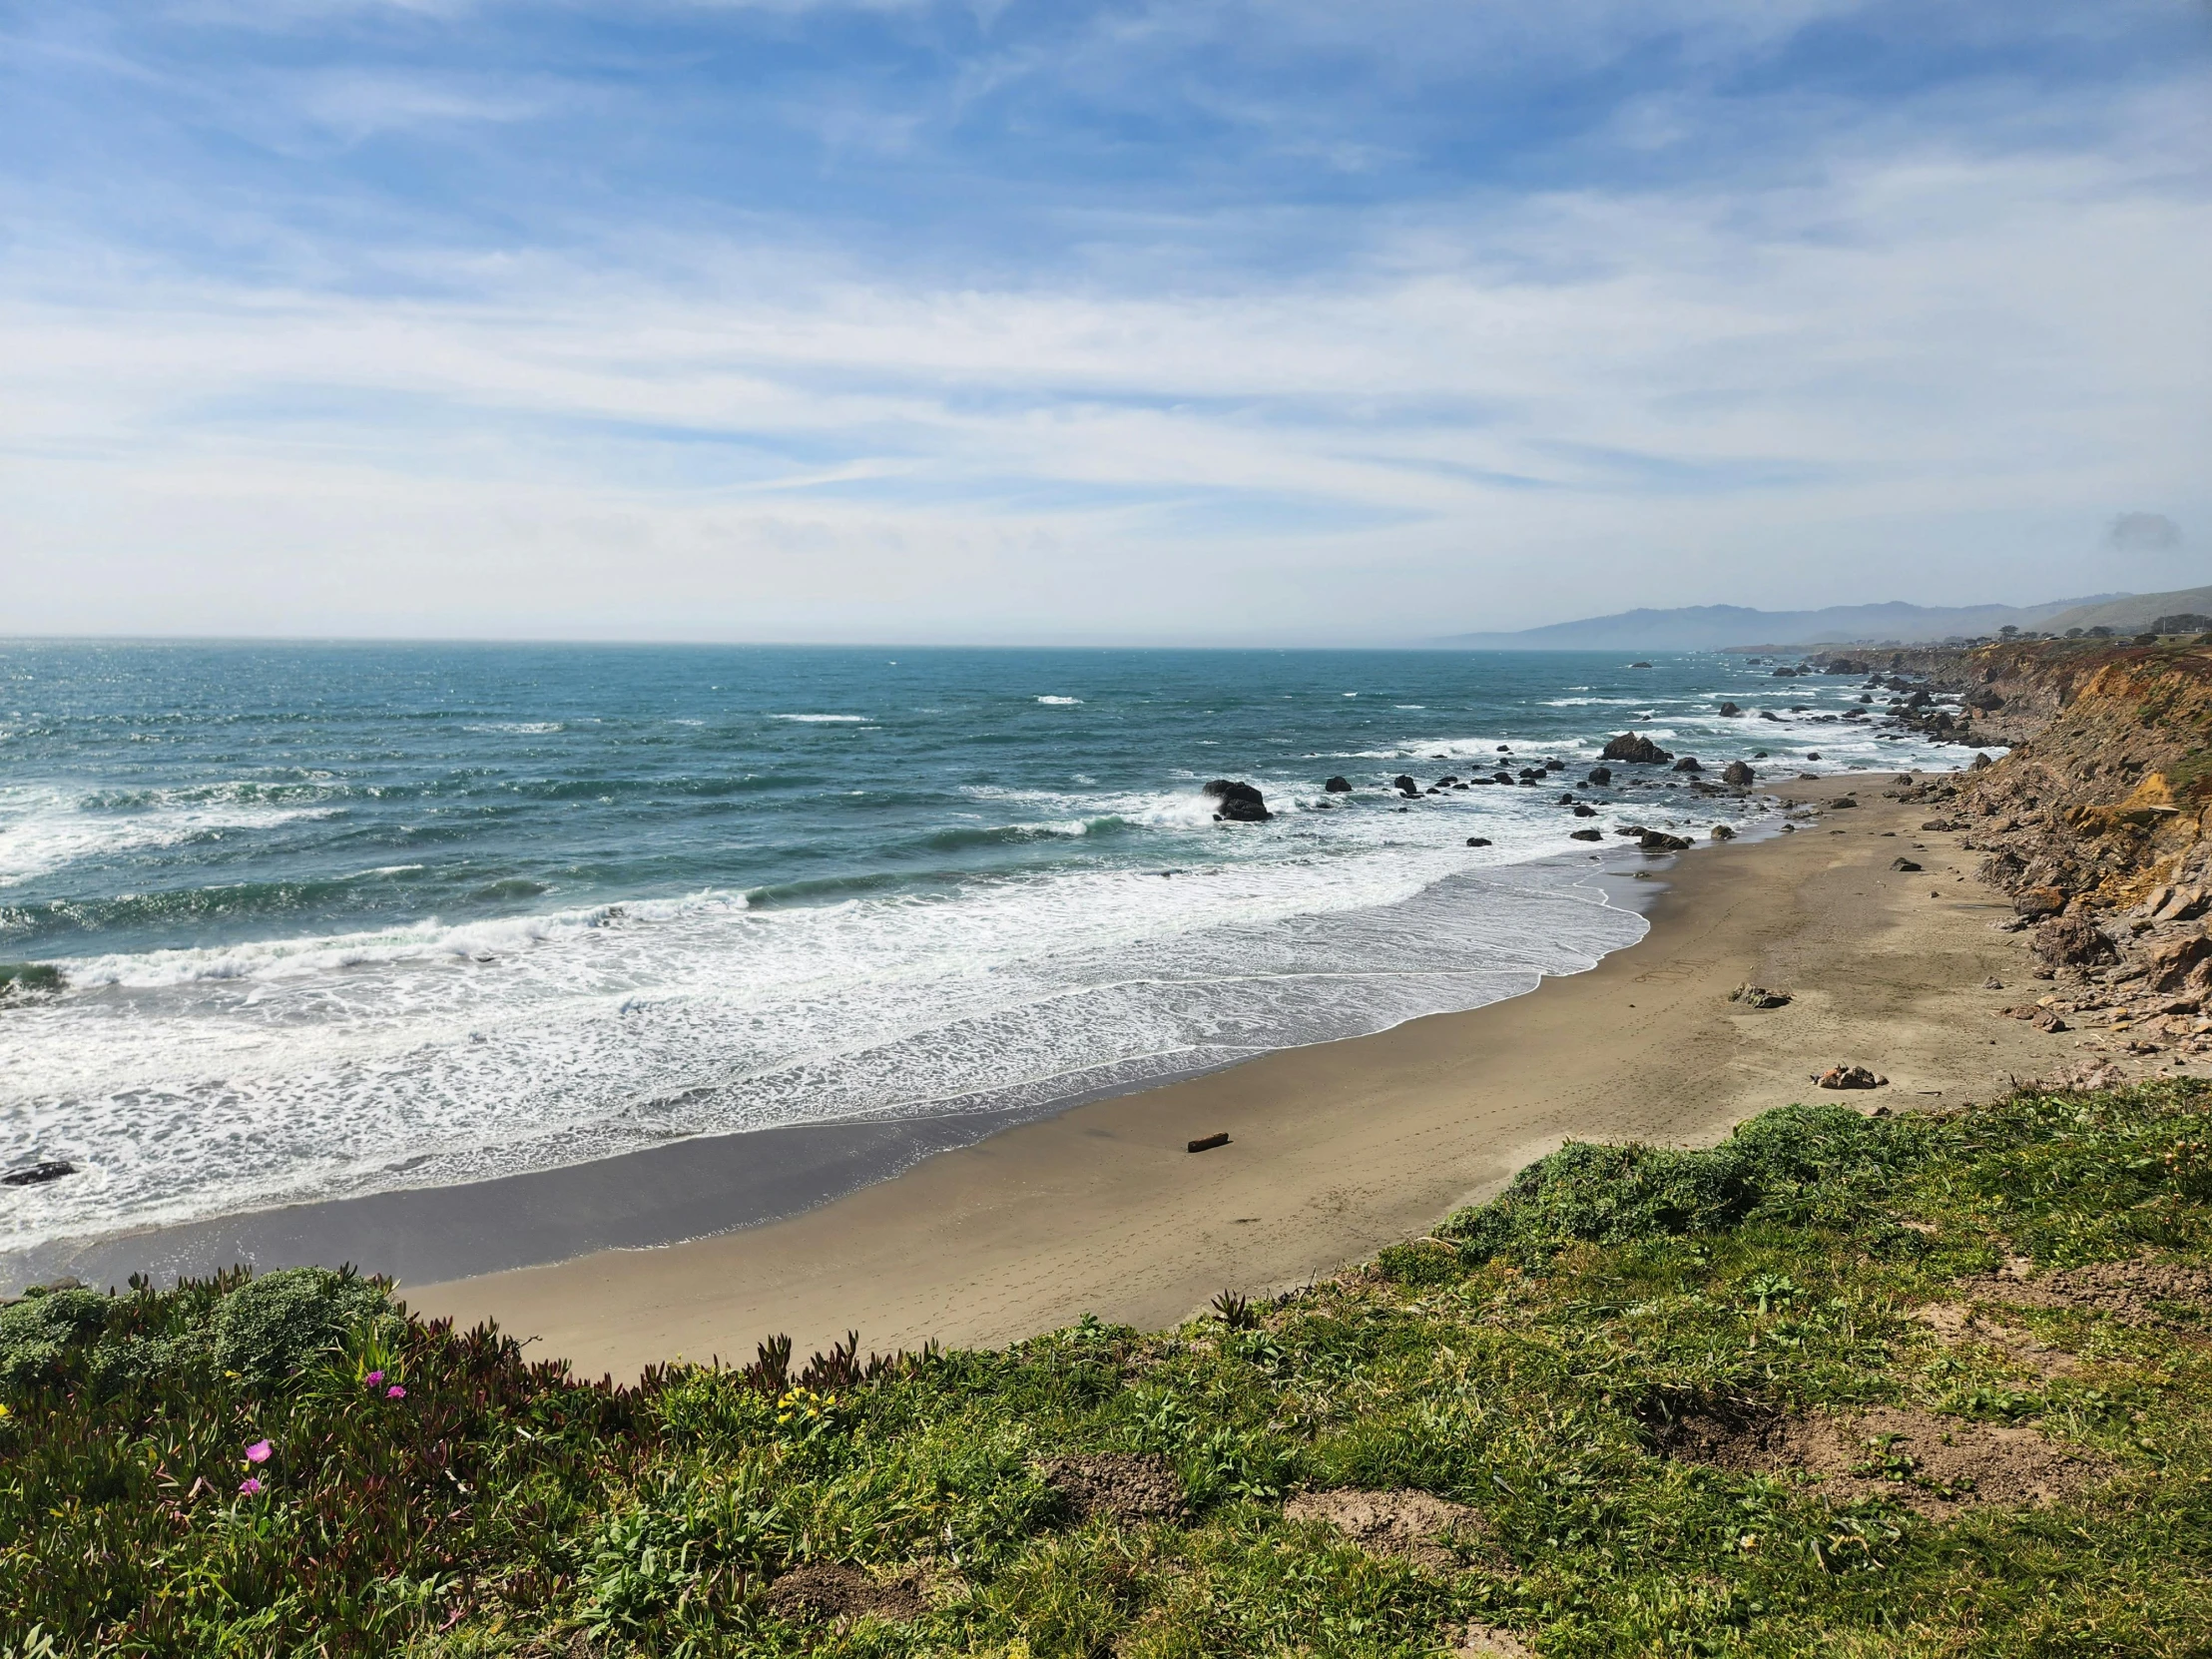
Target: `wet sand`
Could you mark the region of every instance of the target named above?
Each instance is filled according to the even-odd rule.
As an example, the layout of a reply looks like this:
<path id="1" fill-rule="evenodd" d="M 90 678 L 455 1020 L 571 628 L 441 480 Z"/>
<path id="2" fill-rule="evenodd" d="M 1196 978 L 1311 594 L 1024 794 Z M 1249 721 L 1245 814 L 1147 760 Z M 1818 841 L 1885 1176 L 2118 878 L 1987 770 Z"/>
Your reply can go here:
<path id="1" fill-rule="evenodd" d="M 1268 1055 L 1226 1070 L 1086 1105 L 930 1157 L 904 1173 L 789 1219 L 658 1249 L 602 1251 L 558 1264 L 401 1288 L 412 1309 L 469 1323 L 489 1318 L 587 1373 L 629 1377 L 658 1360 L 749 1359 L 763 1337 L 789 1332 L 804 1354 L 856 1328 L 865 1348 L 998 1345 L 1072 1322 L 1085 1313 L 1150 1329 L 1180 1321 L 1225 1288 L 1262 1292 L 1325 1275 L 1424 1229 L 1568 1138 L 1710 1143 L 1749 1114 L 1814 1095 L 1809 1074 L 1842 1060 L 1865 1064 L 1891 1078 L 1886 1090 L 1831 1098 L 1900 1108 L 1986 1097 L 2069 1058 L 2066 1040 L 1991 1015 L 2028 968 L 2019 938 L 1990 930 L 2010 906 L 1975 880 L 1955 835 L 1918 830 L 1929 810 L 1881 800 L 1886 778 L 1859 777 L 1859 806 L 1772 839 L 1698 848 L 1664 870 L 1647 937 L 1589 970 L 1482 1009 L 1421 1019 L 1383 1033 Z M 1745 1012 L 1726 993 L 1747 978 L 1793 995 L 1787 1008 Z M 1782 787 L 1812 803 L 1843 793 L 1841 782 Z M 1230 1144 L 1195 1156 L 1185 1143 L 1220 1132 Z M 1915 874 L 1888 867 L 1902 853 L 1927 866 Z"/>

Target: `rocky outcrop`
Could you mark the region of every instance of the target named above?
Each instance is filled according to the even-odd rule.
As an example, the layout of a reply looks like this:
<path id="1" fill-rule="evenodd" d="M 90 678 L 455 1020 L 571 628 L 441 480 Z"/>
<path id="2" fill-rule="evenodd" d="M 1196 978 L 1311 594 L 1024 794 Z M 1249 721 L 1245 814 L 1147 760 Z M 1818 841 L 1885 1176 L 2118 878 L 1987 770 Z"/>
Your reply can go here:
<path id="1" fill-rule="evenodd" d="M 1677 773 L 1684 774 L 1700 774 L 1703 768 L 1695 756 L 1685 756 L 1675 762 L 1672 770 Z"/>
<path id="2" fill-rule="evenodd" d="M 1746 788 L 1753 786 L 1756 782 L 1756 774 L 1753 768 L 1746 762 L 1740 760 L 1729 763 L 1722 773 L 1722 779 L 1725 784 L 1735 787 Z"/>
<path id="3" fill-rule="evenodd" d="M 1673 761 L 1673 755 L 1649 739 L 1631 732 L 1616 737 L 1608 742 L 1601 754 L 1603 761 L 1650 765 L 1660 765 Z"/>
<path id="4" fill-rule="evenodd" d="M 1324 785 L 1325 793 L 1336 794 L 1352 793 L 1353 787 L 1347 779 L 1341 776 L 1332 776 Z"/>
<path id="5" fill-rule="evenodd" d="M 1216 779 L 1203 786 L 1202 794 L 1218 803 L 1214 816 L 1217 822 L 1256 823 L 1269 821 L 1273 816 L 1266 806 L 1262 792 L 1247 783 Z"/>
<path id="6" fill-rule="evenodd" d="M 1609 787 L 1612 782 L 1612 774 L 1609 768 L 1601 765 L 1592 769 L 1586 777 L 1585 784 L 1590 787 L 1597 788 Z"/>
<path id="7" fill-rule="evenodd" d="M 1992 765 L 1979 755 L 1965 773 L 1909 785 L 1895 792 L 1900 799 L 1940 804 L 1935 825 L 1961 836 L 1960 848 L 1980 855 L 1979 874 L 2011 895 L 2015 916 L 2006 926 L 2028 932 L 2037 978 L 2051 982 L 2050 994 L 2011 1012 L 2047 1031 L 2075 1030 L 2092 1050 L 2110 1039 L 2133 1054 L 2212 1053 L 2212 939 L 2205 928 L 2212 888 L 2212 649 L 2193 645 L 2143 647 L 2084 641 L 2004 645 L 1921 660 L 1914 669 L 1964 689 L 1960 704 L 1974 738 L 2009 744 L 2012 753 Z"/>

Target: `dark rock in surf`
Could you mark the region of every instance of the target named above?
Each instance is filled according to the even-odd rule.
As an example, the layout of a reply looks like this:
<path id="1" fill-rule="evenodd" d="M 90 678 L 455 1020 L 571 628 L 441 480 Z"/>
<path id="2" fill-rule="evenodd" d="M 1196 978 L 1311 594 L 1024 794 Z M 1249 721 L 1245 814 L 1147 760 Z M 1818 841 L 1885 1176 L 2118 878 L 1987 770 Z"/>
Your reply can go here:
<path id="1" fill-rule="evenodd" d="M 1392 787 L 1402 794 L 1409 796 L 1418 794 L 1418 787 L 1413 779 L 1408 775 L 1400 774 L 1392 780 Z"/>
<path id="2" fill-rule="evenodd" d="M 1470 847 L 1483 847 L 1493 844 L 1489 838 L 1476 836 L 1467 837 L 1465 844 Z"/>
<path id="3" fill-rule="evenodd" d="M 1586 786 L 1600 788 L 1611 786 L 1612 776 L 1610 769 L 1602 765 L 1592 769 L 1585 779 Z"/>
<path id="4" fill-rule="evenodd" d="M 1677 773 L 1688 774 L 1699 774 L 1703 770 L 1698 760 L 1693 756 L 1684 756 L 1675 763 L 1672 770 Z"/>
<path id="5" fill-rule="evenodd" d="M 1673 761 L 1673 755 L 1649 739 L 1631 732 L 1616 737 L 1608 742 L 1601 754 L 1603 760 L 1649 765 L 1658 765 Z"/>
<path id="6" fill-rule="evenodd" d="M 0 1176 L 0 1186 L 26 1187 L 44 1184 L 77 1173 L 77 1166 L 65 1160 L 47 1160 Z"/>
<path id="7" fill-rule="evenodd" d="M 1326 781 L 1325 788 L 1326 793 L 1335 794 L 1352 793 L 1353 787 L 1347 779 L 1341 776 L 1335 776 Z"/>
<path id="8" fill-rule="evenodd" d="M 1639 841 L 1640 848 L 1647 852 L 1663 852 L 1687 850 L 1692 843 L 1686 838 L 1655 830 L 1646 830 Z"/>
<path id="9" fill-rule="evenodd" d="M 1603 831 L 1595 829 L 1586 829 L 1570 831 L 1570 838 L 1583 841 L 1601 841 L 1603 837 Z"/>
<path id="10" fill-rule="evenodd" d="M 1202 794 L 1220 803 L 1215 816 L 1218 821 L 1245 823 L 1267 822 L 1273 816 L 1266 807 L 1262 793 L 1249 784 L 1219 779 L 1208 782 L 1203 788 Z"/>
<path id="11" fill-rule="evenodd" d="M 1754 769 L 1741 760 L 1730 763 L 1724 770 L 1722 776 L 1723 782 L 1728 785 L 1738 787 L 1749 787 L 1757 781 Z"/>

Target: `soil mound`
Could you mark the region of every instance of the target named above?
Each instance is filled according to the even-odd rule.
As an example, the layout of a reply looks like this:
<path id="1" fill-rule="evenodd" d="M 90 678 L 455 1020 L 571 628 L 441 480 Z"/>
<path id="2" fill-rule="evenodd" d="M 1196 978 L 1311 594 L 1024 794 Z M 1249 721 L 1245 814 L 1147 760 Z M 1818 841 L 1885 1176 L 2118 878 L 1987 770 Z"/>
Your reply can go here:
<path id="1" fill-rule="evenodd" d="M 1165 1458 L 1144 1454 L 1108 1453 L 1052 1459 L 1042 1467 L 1043 1479 L 1061 1494 L 1078 1520 L 1104 1515 L 1118 1525 L 1134 1525 L 1161 1520 L 1181 1522 L 1189 1510 L 1180 1478 Z"/>
<path id="2" fill-rule="evenodd" d="M 1925 1515 L 1945 1516 L 1974 1503 L 2015 1507 L 2050 1503 L 2077 1492 L 2110 1472 L 2095 1455 L 2053 1443 L 2033 1429 L 1998 1426 L 1883 1406 L 1855 1415 L 1778 1415 L 1734 1421 L 1710 1415 L 1679 1418 L 1660 1435 L 1663 1450 L 1672 1457 L 1738 1471 L 1771 1474 L 1802 1473 L 1820 1479 L 1828 1496 L 1843 1503 L 1886 1495 Z"/>
<path id="3" fill-rule="evenodd" d="M 918 1618 L 926 1609 L 911 1582 L 881 1582 L 853 1565 L 810 1561 L 778 1577 L 765 1594 L 770 1610 L 795 1622 L 834 1622 L 842 1625 L 866 1614 L 891 1621 Z"/>
<path id="4" fill-rule="evenodd" d="M 1457 1569 L 1461 1555 L 1445 1540 L 1453 1534 L 1469 1542 L 1488 1539 L 1488 1524 L 1479 1511 L 1415 1489 L 1377 1490 L 1341 1489 L 1295 1494 L 1285 1503 L 1285 1518 L 1298 1522 L 1319 1521 L 1331 1525 L 1373 1554 L 1402 1556 L 1435 1570 L 1448 1572 Z"/>

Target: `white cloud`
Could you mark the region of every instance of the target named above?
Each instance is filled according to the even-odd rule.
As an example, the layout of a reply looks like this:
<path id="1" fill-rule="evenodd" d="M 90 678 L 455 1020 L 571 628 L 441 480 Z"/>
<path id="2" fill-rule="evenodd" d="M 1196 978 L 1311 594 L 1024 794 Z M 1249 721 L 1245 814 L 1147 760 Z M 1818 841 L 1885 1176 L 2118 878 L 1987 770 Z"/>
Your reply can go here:
<path id="1" fill-rule="evenodd" d="M 287 280 L 219 276 L 88 243 L 24 238 L 0 290 L 0 545 L 12 631 L 590 633 L 781 637 L 1242 636 L 1404 637 L 1645 603 L 2029 600 L 2117 584 L 2079 558 L 2117 511 L 2148 500 L 2200 515 L 2212 429 L 2200 378 L 2212 344 L 2198 275 L 2212 266 L 2212 191 L 2189 157 L 2204 117 L 2171 89 L 2116 112 L 2100 143 L 1970 149 L 1879 125 L 1841 135 L 1825 167 L 1776 182 L 1455 193 L 1419 202 L 1297 211 L 1342 254 L 1304 276 L 1228 266 L 1175 277 L 1189 223 L 1100 225 L 1095 256 L 1068 273 L 969 285 L 868 265 L 782 237 L 614 229 L 575 250 L 440 254 L 402 240 L 367 251 L 406 292 L 320 280 L 319 250 L 282 224 L 214 227 L 235 242 L 266 236 Z M 452 81 L 454 103 L 362 76 L 324 109 L 330 123 L 502 119 L 507 106 Z M 1699 118 L 1664 102 L 1623 120 L 1660 144 Z M 1208 228 L 1229 243 L 1259 232 L 1224 212 Z"/>

